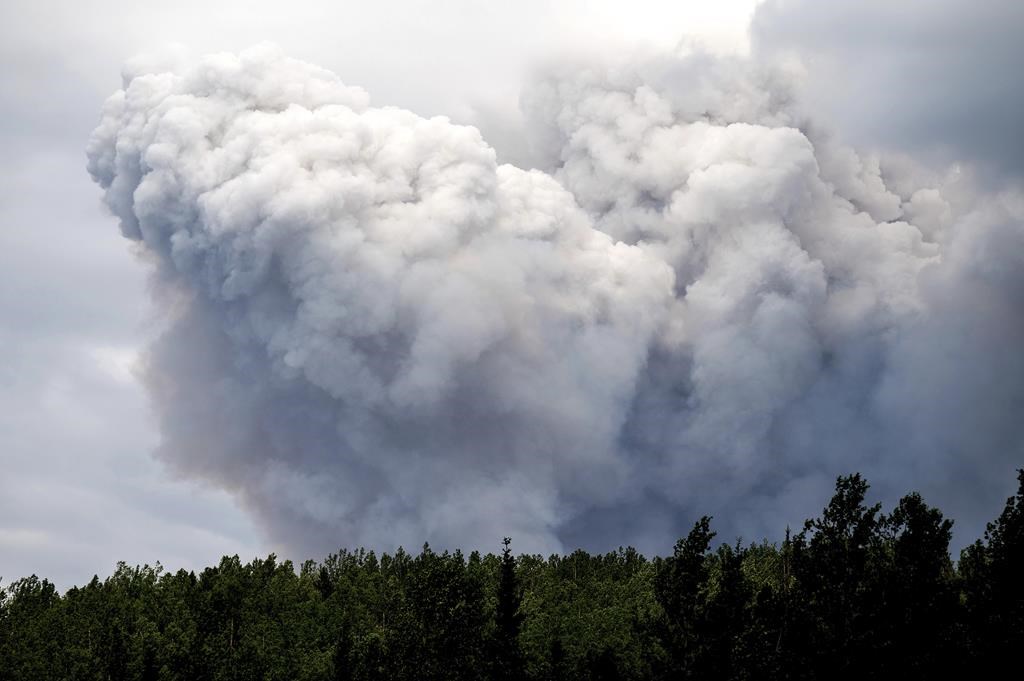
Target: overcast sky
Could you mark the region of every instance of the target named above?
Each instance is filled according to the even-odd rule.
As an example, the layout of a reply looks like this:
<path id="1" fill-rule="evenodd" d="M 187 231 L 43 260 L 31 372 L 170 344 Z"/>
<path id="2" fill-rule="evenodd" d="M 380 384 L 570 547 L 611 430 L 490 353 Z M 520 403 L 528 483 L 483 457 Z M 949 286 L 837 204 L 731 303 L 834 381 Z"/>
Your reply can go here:
<path id="1" fill-rule="evenodd" d="M 1024 117 L 1024 89 L 1014 65 L 1024 60 L 1020 31 L 1024 23 L 1024 4 L 1013 0 L 987 0 L 975 3 L 958 0 L 921 0 L 842 2 L 791 1 L 766 3 L 758 15 L 752 33 L 759 54 L 782 52 L 800 56 L 808 70 L 805 98 L 854 144 L 902 148 L 934 161 L 968 160 L 981 163 L 992 180 L 1009 175 L 1019 177 L 1024 170 L 1024 137 L 1011 133 Z"/>
<path id="2" fill-rule="evenodd" d="M 749 53 L 754 0 L 708 2 L 418 2 L 163 2 L 10 0 L 0 7 L 0 142 L 7 162 L 0 190 L 0 472 L 0 574 L 5 582 L 34 572 L 64 587 L 110 572 L 116 560 L 196 569 L 237 551 L 243 558 L 286 548 L 227 491 L 183 478 L 151 457 L 161 439 L 137 373 L 138 355 L 162 328 L 149 293 L 149 268 L 122 236 L 85 169 L 85 146 L 105 98 L 121 86 L 121 64 L 139 53 L 165 53 L 172 42 L 197 55 L 271 41 L 292 57 L 319 64 L 369 92 L 373 102 L 478 125 L 503 160 L 526 166 L 539 161 L 523 144 L 520 93 L 535 72 L 568 56 L 666 52 L 693 38 L 716 53 Z M 800 61 L 806 109 L 834 128 L 837 136 L 861 148 L 892 150 L 917 156 L 937 168 L 959 161 L 973 165 L 991 186 L 1013 184 L 1024 168 L 1018 124 L 1024 115 L 1019 34 L 1024 25 L 1020 3 L 992 1 L 977 10 L 968 2 L 907 2 L 898 12 L 882 2 L 778 2 L 762 7 L 752 30 L 754 58 Z M 828 493 L 828 480 L 801 508 L 819 506 Z M 977 509 L 978 519 L 995 514 L 999 495 L 988 507 Z"/>

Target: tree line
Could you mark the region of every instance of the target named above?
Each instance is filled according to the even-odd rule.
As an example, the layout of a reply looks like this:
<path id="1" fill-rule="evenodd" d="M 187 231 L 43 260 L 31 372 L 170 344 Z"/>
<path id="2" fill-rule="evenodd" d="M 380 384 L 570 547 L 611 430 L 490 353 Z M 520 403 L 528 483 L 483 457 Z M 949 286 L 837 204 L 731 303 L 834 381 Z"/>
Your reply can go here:
<path id="1" fill-rule="evenodd" d="M 860 475 L 840 477 L 826 509 L 780 543 L 716 544 L 710 518 L 701 518 L 668 556 L 649 559 L 630 548 L 595 556 L 583 551 L 547 557 L 513 554 L 507 538 L 501 554 L 435 552 L 425 545 L 418 555 L 347 550 L 297 566 L 272 556 L 245 564 L 236 555 L 198 573 L 119 563 L 113 575 L 59 593 L 51 582 L 31 575 L 0 590 L 0 679 L 15 681 L 44 679 L 135 680 L 459 680 L 864 679 L 927 679 L 966 673 L 976 678 L 1018 668 L 1024 637 L 1024 471 L 1019 471 L 1018 490 L 982 537 L 952 561 L 949 550 L 952 523 L 915 493 L 907 495 L 888 513 L 866 501 L 868 485 Z"/>

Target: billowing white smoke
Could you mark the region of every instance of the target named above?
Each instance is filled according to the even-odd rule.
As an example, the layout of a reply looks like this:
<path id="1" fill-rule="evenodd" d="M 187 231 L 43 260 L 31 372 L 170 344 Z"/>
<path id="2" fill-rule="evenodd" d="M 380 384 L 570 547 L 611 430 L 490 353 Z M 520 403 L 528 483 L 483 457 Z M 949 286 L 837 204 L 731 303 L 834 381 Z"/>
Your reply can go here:
<path id="1" fill-rule="evenodd" d="M 177 72 L 133 74 L 109 101 L 88 148 L 89 168 L 123 230 L 156 261 L 158 295 L 172 313 L 169 329 L 150 351 L 145 375 L 163 428 L 162 458 L 177 471 L 234 490 L 280 544 L 310 555 L 347 544 L 485 546 L 510 533 L 522 550 L 553 551 L 574 543 L 664 548 L 696 512 L 716 512 L 726 529 L 758 533 L 815 508 L 834 474 L 860 469 L 898 491 L 920 485 L 946 491 L 968 469 L 967 452 L 1012 462 L 1022 454 L 1017 409 L 1024 399 L 1024 365 L 1015 352 L 1023 336 L 1022 200 L 1015 196 L 990 197 L 974 211 L 966 183 L 929 178 L 908 162 L 881 165 L 835 143 L 800 119 L 784 74 L 742 61 L 691 54 L 615 68 L 591 65 L 553 73 L 524 96 L 525 113 L 545 172 L 502 165 L 476 129 L 394 108 L 371 108 L 365 92 L 263 45 L 238 55 L 213 55 Z M 1001 490 L 1007 471 L 992 465 L 976 492 Z"/>

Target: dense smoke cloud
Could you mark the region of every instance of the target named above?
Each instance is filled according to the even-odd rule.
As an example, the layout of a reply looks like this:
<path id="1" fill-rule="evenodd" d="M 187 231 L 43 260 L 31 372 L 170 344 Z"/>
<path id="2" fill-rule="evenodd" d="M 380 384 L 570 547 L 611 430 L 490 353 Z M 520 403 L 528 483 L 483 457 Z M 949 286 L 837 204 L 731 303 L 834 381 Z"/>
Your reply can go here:
<path id="1" fill-rule="evenodd" d="M 1024 399 L 1024 366 L 1020 360 L 1024 202 L 1015 193 L 979 198 L 967 176 L 931 173 L 907 160 L 861 157 L 803 119 L 786 72 L 744 60 L 689 53 L 620 64 L 577 64 L 556 69 L 523 95 L 524 112 L 540 171 L 501 165 L 476 129 L 371 104 L 365 92 L 263 45 L 238 55 L 218 54 L 170 71 L 135 65 L 108 104 L 88 147 L 89 169 L 123 229 L 155 263 L 157 299 L 168 311 L 169 329 L 150 350 L 144 373 L 163 431 L 159 456 L 178 472 L 232 489 L 279 543 L 308 555 L 349 544 L 486 546 L 511 533 L 521 550 L 548 551 L 578 544 L 602 548 L 627 542 L 662 551 L 697 512 L 714 512 L 726 533 L 760 534 L 815 510 L 835 474 L 862 469 L 886 495 L 919 486 L 972 523 L 992 513 L 978 500 L 1001 495 L 1022 447 L 1015 409 Z"/>

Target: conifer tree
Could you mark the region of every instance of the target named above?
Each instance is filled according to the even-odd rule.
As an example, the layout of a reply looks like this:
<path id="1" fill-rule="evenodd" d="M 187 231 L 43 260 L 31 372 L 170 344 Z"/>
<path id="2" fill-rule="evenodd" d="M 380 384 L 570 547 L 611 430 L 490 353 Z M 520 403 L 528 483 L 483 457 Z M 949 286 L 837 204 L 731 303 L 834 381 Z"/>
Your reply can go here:
<path id="1" fill-rule="evenodd" d="M 494 678 L 499 681 L 518 681 L 525 678 L 525 666 L 519 636 L 523 621 L 523 616 L 520 610 L 522 598 L 521 590 L 516 575 L 516 561 L 510 549 L 511 538 L 504 537 L 500 569 L 496 609 L 495 614 L 496 622 L 495 639 Z"/>

